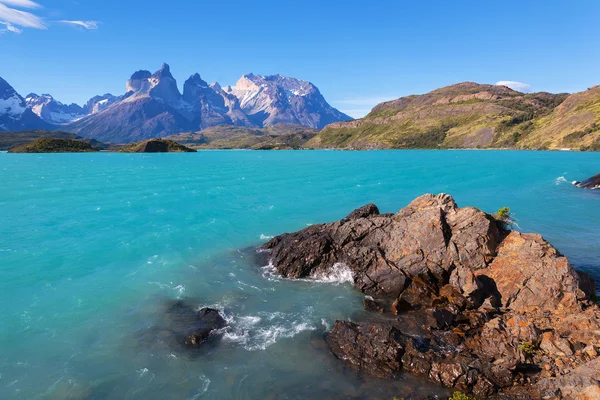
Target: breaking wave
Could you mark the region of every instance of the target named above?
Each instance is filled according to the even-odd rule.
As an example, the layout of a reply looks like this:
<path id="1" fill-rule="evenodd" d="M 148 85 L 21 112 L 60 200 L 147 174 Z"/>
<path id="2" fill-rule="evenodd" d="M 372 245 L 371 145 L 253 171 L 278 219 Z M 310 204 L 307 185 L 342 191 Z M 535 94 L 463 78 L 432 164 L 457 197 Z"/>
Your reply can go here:
<path id="1" fill-rule="evenodd" d="M 247 316 L 237 315 L 225 315 L 228 326 L 223 329 L 223 340 L 240 346 L 249 351 L 265 350 L 268 347 L 276 343 L 279 339 L 286 338 L 291 338 L 304 331 L 310 331 L 318 329 L 312 324 L 307 315 L 293 314 L 287 314 L 280 312 L 260 312 L 256 315 Z"/>
<path id="2" fill-rule="evenodd" d="M 556 185 L 560 185 L 566 183 L 568 183 L 567 179 L 563 176 L 561 176 L 555 179 L 555 183 Z"/>
<path id="3" fill-rule="evenodd" d="M 354 283 L 354 273 L 345 263 L 335 263 L 327 272 L 321 271 L 315 273 L 310 276 L 310 278 L 298 279 L 294 279 L 294 281 L 315 282 L 322 283 L 335 284 Z M 283 277 L 279 274 L 271 260 L 269 264 L 261 268 L 262 274 L 264 278 L 271 280 L 288 279 Z"/>
<path id="4" fill-rule="evenodd" d="M 328 283 L 334 283 L 338 284 L 343 283 L 353 283 L 354 279 L 354 275 L 352 270 L 344 263 L 335 263 L 330 270 L 325 273 L 323 272 L 319 272 L 313 275 L 311 278 L 319 282 Z"/>

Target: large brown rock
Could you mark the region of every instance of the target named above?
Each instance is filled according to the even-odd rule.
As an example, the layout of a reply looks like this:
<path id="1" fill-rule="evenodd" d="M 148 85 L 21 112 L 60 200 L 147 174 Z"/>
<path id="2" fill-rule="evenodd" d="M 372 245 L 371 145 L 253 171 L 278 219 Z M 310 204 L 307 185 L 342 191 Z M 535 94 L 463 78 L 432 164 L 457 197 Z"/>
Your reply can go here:
<path id="1" fill-rule="evenodd" d="M 579 289 L 579 277 L 567 259 L 563 256 L 539 235 L 533 234 L 524 234 L 513 231 L 504 240 L 498 250 L 498 254 L 488 268 L 478 270 L 474 273 L 480 277 L 485 277 L 487 282 L 493 282 L 500 302 L 503 307 L 518 311 L 530 311 L 534 309 L 561 310 L 569 310 L 578 308 L 579 301 L 585 299 L 585 293 Z"/>
<path id="2" fill-rule="evenodd" d="M 452 197 L 444 194 L 438 195 L 427 194 L 416 199 L 395 215 L 390 214 L 380 215 L 375 205 L 368 205 L 353 212 L 347 217 L 338 222 L 311 226 L 299 232 L 278 236 L 262 247 L 271 251 L 271 262 L 282 275 L 291 278 L 309 277 L 313 275 L 326 273 L 336 263 L 343 263 L 354 271 L 355 286 L 365 293 L 378 296 L 398 297 L 414 278 L 419 278 L 436 287 L 447 281 L 453 269 L 463 267 L 469 270 L 485 268 L 494 256 L 501 234 L 494 219 L 490 215 L 473 208 L 458 208 Z M 465 289 L 470 294 L 475 290 L 471 287 L 477 283 L 464 282 L 472 286 Z"/>
<path id="3" fill-rule="evenodd" d="M 365 373 L 379 377 L 390 377 L 401 371 L 424 376 L 446 387 L 452 387 L 485 398 L 497 393 L 516 398 L 590 398 L 600 395 L 598 359 L 600 351 L 600 308 L 590 300 L 596 289 L 589 275 L 575 271 L 569 261 L 539 235 L 505 231 L 504 223 L 473 207 L 459 208 L 451 196 L 426 194 L 416 199 L 396 214 L 380 214 L 376 206 L 370 204 L 355 211 L 339 222 L 311 226 L 299 232 L 278 236 L 263 246 L 270 254 L 271 262 L 282 275 L 292 278 L 319 276 L 335 270 L 335 264 L 342 263 L 352 270 L 356 287 L 369 296 L 365 302 L 366 308 L 377 312 L 376 316 L 363 323 L 337 321 L 327 338 L 330 349 L 339 358 Z"/>

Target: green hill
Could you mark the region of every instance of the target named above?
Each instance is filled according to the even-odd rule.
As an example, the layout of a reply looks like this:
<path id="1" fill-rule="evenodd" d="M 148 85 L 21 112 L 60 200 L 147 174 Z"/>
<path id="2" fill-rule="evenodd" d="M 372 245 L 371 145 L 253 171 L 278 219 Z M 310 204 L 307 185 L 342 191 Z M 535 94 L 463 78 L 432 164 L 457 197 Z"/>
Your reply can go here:
<path id="1" fill-rule="evenodd" d="M 32 142 L 18 146 L 9 149 L 9 153 L 62 153 L 85 152 L 94 152 L 99 151 L 95 149 L 88 143 L 77 140 L 67 139 L 45 138 L 41 138 Z"/>
<path id="2" fill-rule="evenodd" d="M 600 108 L 600 89 L 595 88 L 575 95 L 542 93 L 524 94 L 503 86 L 488 85 L 466 82 L 438 89 L 423 95 L 414 95 L 379 104 L 363 119 L 332 124 L 323 129 L 317 136 L 308 142 L 307 146 L 319 148 L 368 149 L 399 148 L 490 148 L 557 149 L 567 147 L 578 149 L 587 149 L 597 145 L 598 135 L 595 128 L 600 119 L 597 113 Z M 585 137 L 583 141 L 573 140 L 576 136 Z"/>
<path id="3" fill-rule="evenodd" d="M 294 149 L 304 148 L 306 142 L 318 134 L 317 130 L 299 125 L 283 124 L 277 124 L 264 128 L 251 128 L 228 125 L 221 125 L 208 128 L 198 132 L 190 133 L 185 133 L 168 136 L 165 138 L 198 149 Z"/>

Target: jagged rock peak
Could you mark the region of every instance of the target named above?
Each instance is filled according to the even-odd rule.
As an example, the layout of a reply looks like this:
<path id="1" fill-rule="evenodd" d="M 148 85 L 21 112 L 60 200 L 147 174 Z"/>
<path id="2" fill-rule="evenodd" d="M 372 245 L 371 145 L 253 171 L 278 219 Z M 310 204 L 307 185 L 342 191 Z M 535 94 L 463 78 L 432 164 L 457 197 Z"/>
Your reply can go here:
<path id="1" fill-rule="evenodd" d="M 160 69 L 153 74 L 154 77 L 161 78 L 169 78 L 174 79 L 170 71 L 170 67 L 167 63 L 163 63 Z"/>
<path id="2" fill-rule="evenodd" d="M 149 79 L 152 75 L 152 73 L 150 71 L 146 70 L 138 70 L 132 74 L 130 79 L 133 80 L 138 80 Z"/>
<path id="3" fill-rule="evenodd" d="M 195 73 L 186 81 L 184 85 L 192 84 L 193 85 L 204 87 L 208 87 L 208 86 L 207 82 L 202 79 L 199 73 Z"/>

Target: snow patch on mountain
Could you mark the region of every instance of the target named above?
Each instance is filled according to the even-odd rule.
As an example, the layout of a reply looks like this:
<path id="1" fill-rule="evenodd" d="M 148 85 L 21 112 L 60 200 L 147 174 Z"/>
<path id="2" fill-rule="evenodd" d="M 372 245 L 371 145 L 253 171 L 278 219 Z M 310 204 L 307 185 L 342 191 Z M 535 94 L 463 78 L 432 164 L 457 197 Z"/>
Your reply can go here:
<path id="1" fill-rule="evenodd" d="M 15 93 L 15 94 L 7 98 L 0 98 L 0 114 L 6 114 L 11 117 L 14 118 L 18 117 L 24 113 L 27 108 L 22 99 L 19 95 Z"/>

